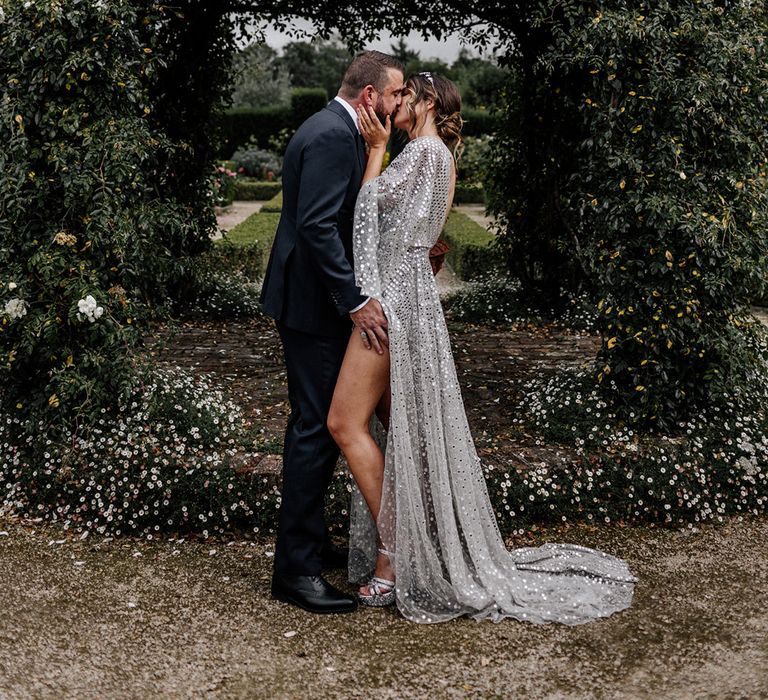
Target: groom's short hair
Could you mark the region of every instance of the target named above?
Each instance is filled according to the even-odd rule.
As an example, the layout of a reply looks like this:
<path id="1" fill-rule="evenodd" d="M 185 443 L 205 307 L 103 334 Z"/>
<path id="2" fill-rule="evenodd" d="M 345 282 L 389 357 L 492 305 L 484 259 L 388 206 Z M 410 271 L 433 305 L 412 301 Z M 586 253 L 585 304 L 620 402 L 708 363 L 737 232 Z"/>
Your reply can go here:
<path id="1" fill-rule="evenodd" d="M 379 51 L 372 50 L 358 53 L 353 59 L 345 72 L 339 92 L 340 97 L 356 98 L 367 85 L 372 85 L 378 92 L 382 92 L 388 83 L 388 69 L 396 69 L 404 74 L 404 65 L 396 58 Z"/>

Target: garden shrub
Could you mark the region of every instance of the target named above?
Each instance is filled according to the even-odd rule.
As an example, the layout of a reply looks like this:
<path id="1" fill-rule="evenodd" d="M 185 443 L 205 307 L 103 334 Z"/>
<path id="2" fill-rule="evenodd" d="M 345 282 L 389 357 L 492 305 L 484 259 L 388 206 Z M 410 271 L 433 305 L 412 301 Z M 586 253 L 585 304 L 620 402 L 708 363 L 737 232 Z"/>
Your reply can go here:
<path id="1" fill-rule="evenodd" d="M 463 141 L 463 146 L 457 164 L 457 178 L 460 184 L 482 184 L 485 178 L 492 141 L 492 136 L 486 135 L 479 137 L 466 136 Z"/>
<path id="2" fill-rule="evenodd" d="M 256 242 L 260 245 L 265 255 L 269 253 L 281 214 L 272 212 L 256 212 L 224 234 L 224 240 L 236 246 L 246 246 Z"/>
<path id="3" fill-rule="evenodd" d="M 269 181 L 275 177 L 279 177 L 282 171 L 282 157 L 271 151 L 259 148 L 253 141 L 249 141 L 244 147 L 235 151 L 231 158 L 237 167 L 237 171 L 243 173 L 247 176 Z"/>
<path id="4" fill-rule="evenodd" d="M 234 199 L 239 200 L 249 201 L 264 200 L 270 200 L 282 191 L 282 184 L 279 182 L 271 182 L 251 180 L 243 178 L 238 178 L 235 183 Z"/>
<path id="5" fill-rule="evenodd" d="M 296 88 L 291 93 L 291 105 L 259 108 L 260 109 L 240 108 L 227 110 L 221 117 L 221 124 L 223 139 L 219 151 L 220 155 L 227 157 L 250 141 L 264 149 L 275 149 L 282 153 L 289 138 L 305 119 L 325 107 L 328 102 L 327 94 L 323 88 Z"/>
<path id="6" fill-rule="evenodd" d="M 234 151 L 252 139 L 263 148 L 269 148 L 270 140 L 278 137 L 285 125 L 292 122 L 291 107 L 281 106 L 272 107 L 256 109 L 250 108 L 240 108 L 227 110 L 221 117 L 222 140 L 219 151 L 221 157 L 230 157 Z"/>
<path id="7" fill-rule="evenodd" d="M 485 190 L 481 184 L 465 184 L 461 182 L 457 182 L 453 202 L 454 205 L 463 204 L 484 204 L 485 200 Z"/>
<path id="8" fill-rule="evenodd" d="M 206 375 L 193 376 L 177 368 L 150 367 L 140 371 L 143 381 L 136 384 L 113 416 L 104 415 L 89 434 L 66 430 L 58 439 L 40 429 L 42 425 L 27 426 L 19 417 L 0 422 L 0 483 L 3 495 L 0 514 L 10 513 L 60 522 L 68 529 L 114 534 L 141 534 L 150 536 L 166 532 L 220 532 L 236 526 L 253 532 L 273 527 L 276 505 L 274 479 L 249 477 L 238 473 L 242 452 L 254 443 L 241 410 Z"/>
<path id="9" fill-rule="evenodd" d="M 169 138 L 154 118 L 150 90 L 164 64 L 155 51 L 155 26 L 164 22 L 162 7 L 140 10 L 130 3 L 91 3 L 68 0 L 57 3 L 3 2 L 4 21 L 0 22 L 0 123 L 4 124 L 0 165 L 0 307 L 3 311 L 0 338 L 0 409 L 13 415 L 85 421 L 89 412 L 130 390 L 129 350 L 137 339 L 136 327 L 148 316 L 148 305 L 171 292 L 180 272 L 172 251 L 194 250 L 200 237 L 200 223 L 165 185 L 169 176 L 164 166 L 182 146 Z M 210 161 L 200 181 L 210 190 Z"/>
<path id="10" fill-rule="evenodd" d="M 563 289 L 561 303 L 556 307 L 537 307 L 526 294 L 519 281 L 512 278 L 502 270 L 494 270 L 478 275 L 461 288 L 450 293 L 442 299 L 447 315 L 454 321 L 476 324 L 487 324 L 496 327 L 528 327 L 547 324 L 567 330 L 591 333 L 595 332 L 597 319 L 594 308 L 587 295 L 573 296 Z"/>
<path id="11" fill-rule="evenodd" d="M 556 294 L 560 286 L 590 291 L 598 308 L 603 341 L 594 376 L 615 408 L 649 426 L 671 427 L 711 405 L 733 401 L 753 387 L 759 363 L 745 337 L 748 298 L 765 283 L 768 272 L 768 214 L 765 113 L 768 82 L 765 4 L 742 1 L 729 4 L 662 1 L 640 11 L 635 3 L 617 0 L 596 6 L 575 2 L 545 2 L 521 20 L 529 30 L 508 60 L 522 65 L 520 84 L 511 86 L 502 124 L 493 148 L 494 163 L 488 184 L 513 273 L 533 295 L 539 284 Z"/>
<path id="12" fill-rule="evenodd" d="M 458 211 L 451 211 L 441 236 L 451 245 L 447 255 L 447 260 L 456 274 L 464 280 L 469 280 L 485 272 L 501 268 L 504 262 L 503 257 L 494 244 L 495 239 L 494 235 L 486 230 L 463 213 Z"/>
<path id="13" fill-rule="evenodd" d="M 273 198 L 266 202 L 262 207 L 260 211 L 264 213 L 280 213 L 282 210 L 283 198 L 282 191 L 279 191 Z"/>
<path id="14" fill-rule="evenodd" d="M 210 251 L 184 262 L 187 272 L 172 308 L 174 314 L 186 316 L 201 315 L 208 319 L 247 318 L 261 317 L 262 313 L 259 301 L 260 285 L 265 265 L 265 247 L 259 240 L 253 240 L 237 244 L 230 241 L 225 233 L 223 238 L 216 240 Z"/>
<path id="15" fill-rule="evenodd" d="M 213 194 L 213 200 L 216 205 L 220 207 L 224 207 L 229 205 L 235 200 L 237 174 L 234 170 L 230 169 L 224 165 L 216 166 L 214 177 L 212 182 Z"/>
<path id="16" fill-rule="evenodd" d="M 495 132 L 497 126 L 498 118 L 495 112 L 476 109 L 462 109 L 462 116 L 465 121 L 462 131 L 464 136 L 473 137 L 481 137 Z"/>
<path id="17" fill-rule="evenodd" d="M 291 126 L 295 130 L 308 118 L 325 107 L 329 101 L 328 95 L 325 88 L 314 88 L 305 87 L 294 89 L 291 93 L 291 108 L 292 112 L 291 117 L 292 121 Z"/>

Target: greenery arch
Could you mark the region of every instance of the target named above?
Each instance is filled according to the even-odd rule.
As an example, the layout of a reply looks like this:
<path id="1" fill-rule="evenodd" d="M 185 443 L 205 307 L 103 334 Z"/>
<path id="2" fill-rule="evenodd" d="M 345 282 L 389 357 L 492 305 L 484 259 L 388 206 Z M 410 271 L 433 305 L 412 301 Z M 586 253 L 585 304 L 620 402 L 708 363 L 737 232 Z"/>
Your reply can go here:
<path id="1" fill-rule="evenodd" d="M 254 15 L 279 27 L 297 15 L 314 21 L 322 34 L 337 30 L 351 46 L 361 46 L 383 28 L 437 35 L 460 28 L 477 47 L 496 43 L 501 62 L 512 69 L 495 150 L 492 207 L 503 223 L 499 238 L 525 294 L 556 295 L 555 281 L 587 290 L 599 311 L 603 345 L 593 371 L 582 381 L 600 391 L 622 420 L 671 431 L 705 408 L 725 406 L 751 430 L 736 467 L 728 461 L 684 476 L 720 494 L 742 489 L 717 512 L 764 509 L 765 464 L 757 459 L 753 435 L 766 434 L 768 395 L 765 336 L 748 316 L 747 303 L 765 282 L 768 262 L 766 176 L 766 8 L 750 0 L 691 0 L 659 2 L 546 0 L 533 8 L 523 2 L 330 2 L 318 3 L 178 0 L 168 4 L 110 0 L 0 0 L 0 397 L 1 480 L 23 491 L 27 503 L 68 512 L 69 506 L 45 496 L 58 490 L 72 501 L 102 479 L 111 505 L 89 502 L 75 510 L 105 528 L 122 497 L 103 468 L 76 477 L 47 455 L 47 444 L 62 435 L 71 443 L 101 422 L 144 378 L 135 371 L 143 330 L 189 283 L 190 261 L 207 249 L 213 224 L 209 177 L 234 41 Z M 226 473 L 177 469 L 175 478 L 186 497 L 226 489 Z M 150 508 L 119 516 L 132 528 L 158 527 L 165 511 L 149 482 Z M 219 414 L 208 421 L 203 408 L 194 420 L 208 426 L 209 437 L 194 449 L 200 460 L 221 433 Z M 202 505 L 197 516 L 204 522 L 216 508 Z M 186 397 L 203 402 L 197 389 L 183 386 Z M 178 414 L 176 425 L 193 425 L 191 417 Z M 661 518 L 658 505 L 644 512 Z M 510 480 L 499 482 L 506 499 Z M 515 500 L 529 497 L 521 485 Z M 192 460 L 182 449 L 180 463 Z"/>

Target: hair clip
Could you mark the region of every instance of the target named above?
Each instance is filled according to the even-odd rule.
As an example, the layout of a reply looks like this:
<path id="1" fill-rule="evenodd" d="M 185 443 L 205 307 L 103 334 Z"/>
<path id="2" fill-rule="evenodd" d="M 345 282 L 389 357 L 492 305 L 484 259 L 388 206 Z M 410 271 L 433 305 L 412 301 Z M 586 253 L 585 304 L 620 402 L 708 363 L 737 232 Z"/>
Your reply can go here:
<path id="1" fill-rule="evenodd" d="M 434 81 L 431 72 L 426 71 L 424 72 L 420 72 L 419 75 L 427 78 L 432 86 L 433 88 L 434 86 Z"/>

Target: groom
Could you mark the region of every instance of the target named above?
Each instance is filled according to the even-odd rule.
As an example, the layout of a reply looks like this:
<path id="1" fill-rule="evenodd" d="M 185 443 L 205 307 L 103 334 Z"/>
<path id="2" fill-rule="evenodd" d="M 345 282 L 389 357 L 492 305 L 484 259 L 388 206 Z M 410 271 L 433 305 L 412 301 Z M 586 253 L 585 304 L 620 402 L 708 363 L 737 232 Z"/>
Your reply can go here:
<path id="1" fill-rule="evenodd" d="M 404 77 L 402 64 L 392 57 L 374 50 L 357 54 L 345 73 L 338 95 L 324 109 L 307 119 L 289 142 L 283 163 L 283 206 L 260 297 L 265 313 L 274 318 L 284 348 L 291 412 L 286 431 L 283 456 L 283 485 L 272 584 L 272 596 L 317 614 L 351 612 L 357 607 L 355 599 L 326 582 L 321 570 L 346 566 L 346 552 L 330 544 L 324 517 L 324 499 L 340 452 L 326 427 L 328 412 L 353 322 L 359 328 L 368 349 L 381 353 L 387 344 L 387 322 L 378 300 L 364 298 L 355 283 L 352 260 L 352 234 L 354 209 L 365 167 L 365 145 L 357 125 L 357 106 L 373 107 L 382 121 L 399 107 Z"/>

